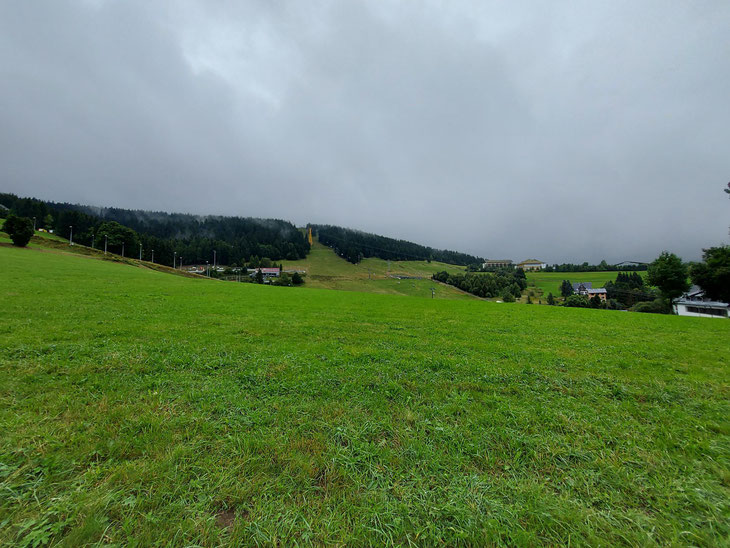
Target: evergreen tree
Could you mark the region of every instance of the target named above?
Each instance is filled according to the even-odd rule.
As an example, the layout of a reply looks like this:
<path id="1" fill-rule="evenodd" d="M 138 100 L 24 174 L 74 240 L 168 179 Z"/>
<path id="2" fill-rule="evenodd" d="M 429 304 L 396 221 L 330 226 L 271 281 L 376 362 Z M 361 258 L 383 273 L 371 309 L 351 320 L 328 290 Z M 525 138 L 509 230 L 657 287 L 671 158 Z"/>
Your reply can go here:
<path id="1" fill-rule="evenodd" d="M 570 296 L 574 293 L 572 285 L 570 281 L 568 280 L 563 280 L 563 281 L 561 285 L 561 295 L 566 298 Z"/>
<path id="2" fill-rule="evenodd" d="M 19 217 L 11 213 L 4 222 L 3 231 L 7 233 L 16 247 L 26 247 L 34 233 L 32 220 L 25 217 Z"/>
<path id="3" fill-rule="evenodd" d="M 555 303 L 555 299 L 552 293 L 550 292 L 548 295 L 547 300 L 547 304 L 550 305 L 554 305 Z"/>

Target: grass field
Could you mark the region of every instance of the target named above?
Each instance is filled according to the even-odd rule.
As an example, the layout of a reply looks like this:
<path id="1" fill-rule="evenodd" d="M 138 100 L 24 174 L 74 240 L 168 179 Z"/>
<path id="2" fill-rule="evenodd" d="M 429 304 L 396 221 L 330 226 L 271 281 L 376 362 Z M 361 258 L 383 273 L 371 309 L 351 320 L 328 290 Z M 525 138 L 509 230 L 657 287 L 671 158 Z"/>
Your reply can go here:
<path id="1" fill-rule="evenodd" d="M 607 271 L 609 272 L 585 272 L 581 273 L 565 272 L 527 272 L 528 288 L 535 288 L 538 295 L 545 299 L 551 291 L 555 297 L 560 297 L 560 288 L 562 281 L 568 279 L 571 283 L 586 282 L 591 282 L 594 288 L 604 287 L 605 283 L 609 281 L 615 281 L 618 272 Z M 644 277 L 647 272 L 637 272 Z"/>
<path id="2" fill-rule="evenodd" d="M 43 543 L 141 545 L 361 544 L 474 545 L 727 545 L 730 540 L 730 322 L 604 311 L 428 299 L 301 288 L 280 288 L 179 277 L 133 266 L 56 252 L 0 246 L 0 289 L 3 317 L 0 341 L 0 544 L 34 547 Z"/>
<path id="3" fill-rule="evenodd" d="M 464 268 L 439 262 L 415 261 L 391 261 L 389 270 L 387 261 L 375 258 L 365 259 L 355 266 L 336 255 L 332 249 L 315 241 L 311 251 L 307 258 L 299 261 L 284 261 L 284 268 L 299 268 L 307 271 L 306 287 L 399 295 L 415 296 L 431 298 L 433 289 L 435 298 L 446 299 L 474 299 L 474 297 L 453 287 L 433 282 L 430 278 L 433 273 L 445 270 L 451 272 L 464 272 Z M 410 276 L 423 278 L 402 280 L 391 277 L 397 275 Z"/>

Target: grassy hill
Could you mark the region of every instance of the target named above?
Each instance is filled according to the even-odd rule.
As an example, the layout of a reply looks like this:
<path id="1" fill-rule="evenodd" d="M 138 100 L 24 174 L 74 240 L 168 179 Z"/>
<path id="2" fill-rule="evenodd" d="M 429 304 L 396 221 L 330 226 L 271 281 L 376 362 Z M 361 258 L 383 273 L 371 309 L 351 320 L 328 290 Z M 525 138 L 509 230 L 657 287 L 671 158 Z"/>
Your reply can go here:
<path id="1" fill-rule="evenodd" d="M 0 291 L 3 316 L 0 343 L 0 544 L 25 546 L 45 543 L 143 545 L 360 544 L 475 545 L 722 545 L 730 542 L 730 321 L 448 300 L 225 283 L 170 275 L 145 268 L 69 254 L 0 246 Z"/>
<path id="2" fill-rule="evenodd" d="M 284 261 L 284 268 L 299 268 L 307 271 L 306 287 L 398 295 L 417 296 L 431 298 L 433 287 L 435 298 L 448 299 L 474 299 L 474 297 L 453 287 L 434 282 L 430 279 L 432 274 L 437 271 L 464 272 L 462 267 L 437 262 L 417 261 L 391 261 L 389 270 L 387 261 L 376 258 L 368 258 L 355 265 L 337 256 L 332 249 L 315 241 L 307 258 L 299 261 Z M 392 276 L 420 277 L 422 279 L 397 279 Z"/>
<path id="3" fill-rule="evenodd" d="M 78 244 L 70 245 L 68 240 L 51 233 L 37 231 L 27 246 L 30 249 L 59 254 L 77 256 L 79 255 L 95 259 L 130 265 L 184 277 L 201 278 L 198 274 L 147 261 L 140 261 L 131 257 L 125 257 L 112 253 L 105 254 L 102 249 L 98 249 Z M 0 246 L 11 247 L 13 243 L 6 233 L 0 231 Z M 0 227 L 4 224 L 4 219 L 0 218 Z"/>

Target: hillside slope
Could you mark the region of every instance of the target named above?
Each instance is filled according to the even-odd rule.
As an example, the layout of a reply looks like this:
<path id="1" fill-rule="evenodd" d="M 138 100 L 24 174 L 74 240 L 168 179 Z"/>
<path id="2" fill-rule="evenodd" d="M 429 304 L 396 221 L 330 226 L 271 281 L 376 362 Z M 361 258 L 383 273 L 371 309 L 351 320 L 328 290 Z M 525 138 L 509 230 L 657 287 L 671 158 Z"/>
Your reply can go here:
<path id="1" fill-rule="evenodd" d="M 463 268 L 438 262 L 416 261 L 391 261 L 389 266 L 388 261 L 375 258 L 368 258 L 355 265 L 336 255 L 332 249 L 319 243 L 315 240 L 307 258 L 297 261 L 283 261 L 284 268 L 295 268 L 307 271 L 306 283 L 307 287 L 399 295 L 417 296 L 431 298 L 433 289 L 435 298 L 446 299 L 473 299 L 474 297 L 449 286 L 433 282 L 430 278 L 434 272 L 445 270 L 452 272 L 463 272 Z"/>
<path id="2" fill-rule="evenodd" d="M 168 275 L 138 267 L 65 254 L 0 246 L 0 301 L 4 306 L 0 335 L 0 544 L 27 545 L 38 543 L 145 545 L 339 544 L 496 545 L 722 545 L 730 536 L 729 321 L 444 300 L 216 282 Z"/>

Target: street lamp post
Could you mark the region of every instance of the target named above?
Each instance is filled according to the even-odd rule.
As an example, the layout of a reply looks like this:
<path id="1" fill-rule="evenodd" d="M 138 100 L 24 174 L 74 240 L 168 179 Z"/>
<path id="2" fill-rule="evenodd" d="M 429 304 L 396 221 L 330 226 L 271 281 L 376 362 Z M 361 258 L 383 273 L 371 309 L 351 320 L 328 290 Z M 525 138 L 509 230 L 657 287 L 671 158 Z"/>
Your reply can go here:
<path id="1" fill-rule="evenodd" d="M 70 247 L 71 246 L 73 245 L 73 227 L 71 224 L 69 227 L 70 231 L 69 242 Z"/>
<path id="2" fill-rule="evenodd" d="M 210 276 L 209 261 L 206 261 L 206 274 L 209 278 Z"/>
<path id="3" fill-rule="evenodd" d="M 154 249 L 152 249 L 151 252 L 151 262 L 154 263 Z"/>
<path id="4" fill-rule="evenodd" d="M 125 245 L 124 241 L 122 244 L 122 247 L 121 256 L 124 257 Z"/>
<path id="5" fill-rule="evenodd" d="M 96 233 L 92 232 L 92 249 L 96 248 L 95 247 L 95 234 Z"/>
<path id="6" fill-rule="evenodd" d="M 107 252 L 107 249 L 108 237 L 106 233 L 104 236 L 105 240 L 104 245 L 104 253 L 106 256 Z"/>
<path id="7" fill-rule="evenodd" d="M 140 243 L 139 246 L 139 259 L 141 262 L 142 258 L 142 243 Z"/>
<path id="8" fill-rule="evenodd" d="M 177 268 L 177 254 L 178 253 L 174 252 L 173 264 L 173 268 Z"/>

